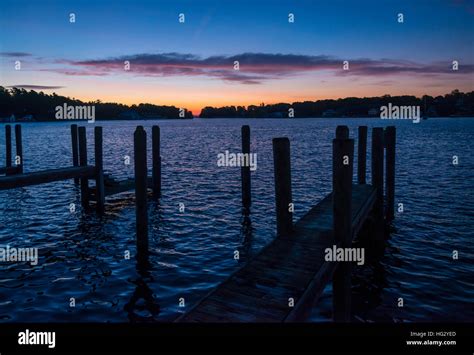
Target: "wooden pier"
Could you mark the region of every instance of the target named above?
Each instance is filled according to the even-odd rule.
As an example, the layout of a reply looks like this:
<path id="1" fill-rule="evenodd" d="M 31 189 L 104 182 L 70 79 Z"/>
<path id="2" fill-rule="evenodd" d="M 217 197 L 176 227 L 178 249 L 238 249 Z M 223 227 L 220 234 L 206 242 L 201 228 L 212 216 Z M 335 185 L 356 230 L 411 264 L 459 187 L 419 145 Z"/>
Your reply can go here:
<path id="1" fill-rule="evenodd" d="M 372 165 L 372 181 L 377 182 L 374 186 L 365 184 L 365 159 L 367 127 L 359 129 L 359 160 L 358 185 L 352 182 L 354 151 L 354 141 L 350 139 L 347 127 L 341 125 L 336 131 L 336 138 L 333 142 L 333 192 L 328 195 L 293 225 L 289 206 L 292 202 L 291 191 L 290 145 L 287 138 L 277 138 L 273 140 L 277 223 L 277 237 L 258 254 L 219 285 L 187 312 L 178 318 L 176 322 L 285 322 L 305 320 L 328 282 L 333 281 L 333 320 L 345 322 L 350 321 L 351 301 L 351 262 L 325 261 L 325 249 L 335 247 L 349 248 L 364 224 L 383 225 L 383 213 L 383 159 L 384 147 L 379 138 L 381 129 L 374 129 L 375 142 L 371 146 L 376 160 Z M 394 187 L 394 160 L 395 128 L 389 127 L 391 138 L 387 150 L 392 155 L 390 163 L 387 186 Z M 377 242 L 383 240 L 381 236 L 371 235 L 372 239 Z M 372 233 L 382 232 L 374 227 Z M 389 203 L 393 203 L 393 192 Z"/>
<path id="2" fill-rule="evenodd" d="M 338 126 L 333 144 L 332 192 L 313 207 L 297 222 L 293 223 L 293 204 L 291 186 L 291 165 L 290 142 L 287 137 L 273 138 L 276 218 L 276 238 L 258 254 L 230 276 L 188 311 L 177 319 L 178 322 L 284 322 L 304 320 L 328 283 L 333 282 L 333 319 L 338 322 L 346 322 L 351 320 L 351 270 L 353 262 L 326 260 L 325 256 L 327 248 L 350 248 L 362 228 L 369 232 L 369 245 L 383 248 L 385 243 L 384 226 L 394 219 L 395 189 L 395 127 L 373 128 L 372 133 L 371 184 L 366 184 L 367 127 L 358 127 L 358 141 L 357 184 L 353 183 L 354 155 L 354 140 L 350 139 L 348 126 Z M 148 189 L 153 191 L 153 198 L 160 197 L 162 187 L 161 174 L 160 131 L 158 126 L 152 126 L 152 177 L 148 176 L 147 159 L 147 133 L 141 125 L 134 131 L 134 177 L 119 181 L 103 171 L 102 128 L 95 126 L 94 131 L 94 147 L 95 165 L 89 165 L 85 127 L 71 126 L 72 156 L 72 166 L 35 172 L 23 173 L 23 151 L 20 125 L 15 127 L 16 145 L 16 166 L 12 166 L 11 137 L 11 127 L 6 125 L 6 165 L 0 172 L 7 175 L 0 177 L 0 190 L 22 187 L 71 179 L 80 185 L 82 207 L 87 211 L 91 201 L 95 201 L 96 213 L 104 213 L 106 196 L 135 190 L 137 259 L 140 267 L 148 267 Z M 249 167 L 241 167 L 241 174 L 243 215 L 249 217 L 251 204 L 251 176 Z M 250 154 L 250 126 L 242 126 L 242 153 Z M 95 180 L 95 186 L 89 186 L 89 180 Z M 387 194 L 384 202 L 384 186 Z M 384 169 L 386 173 L 386 179 L 384 184 Z"/>
<path id="3" fill-rule="evenodd" d="M 15 140 L 16 154 L 13 158 L 12 155 L 12 142 L 11 125 L 5 125 L 5 148 L 6 152 L 5 157 L 5 166 L 0 167 L 0 175 L 11 175 L 18 174 L 23 172 L 23 151 L 22 138 L 21 125 L 18 124 L 14 126 L 15 132 Z M 12 162 L 12 158 L 15 163 L 13 166 Z"/>
<path id="4" fill-rule="evenodd" d="M 103 146 L 102 127 L 98 126 L 94 127 L 94 151 L 95 165 L 88 164 L 86 126 L 79 127 L 75 124 L 71 124 L 72 166 L 33 172 L 23 173 L 23 151 L 20 125 L 15 126 L 16 155 L 15 160 L 18 164 L 12 167 L 11 146 L 11 126 L 5 125 L 6 143 L 6 162 L 5 167 L 0 168 L 0 173 L 7 176 L 0 176 L 0 190 L 11 189 L 72 179 L 80 186 L 82 207 L 87 210 L 90 206 L 90 201 L 95 202 L 97 214 L 103 214 L 105 207 L 105 197 L 128 191 L 134 191 L 136 184 L 136 178 L 130 178 L 119 181 L 104 172 L 103 163 Z M 159 197 L 161 190 L 161 158 L 159 154 L 160 142 L 160 132 L 158 126 L 152 126 L 153 160 L 153 172 L 151 177 L 145 176 L 144 184 L 145 190 L 152 189 L 155 197 Z M 95 180 L 95 186 L 89 186 L 89 180 Z M 146 152 L 144 158 L 146 159 Z"/>

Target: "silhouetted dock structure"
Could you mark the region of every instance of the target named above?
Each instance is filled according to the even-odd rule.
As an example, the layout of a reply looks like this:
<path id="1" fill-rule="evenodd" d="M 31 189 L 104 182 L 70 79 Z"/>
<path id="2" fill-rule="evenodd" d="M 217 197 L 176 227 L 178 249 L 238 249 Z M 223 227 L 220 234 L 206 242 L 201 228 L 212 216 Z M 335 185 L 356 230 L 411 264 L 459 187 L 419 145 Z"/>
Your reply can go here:
<path id="1" fill-rule="evenodd" d="M 287 137 L 273 139 L 273 146 L 277 237 L 258 254 L 246 263 L 176 321 L 183 322 L 280 322 L 304 320 L 328 283 L 333 282 L 333 317 L 335 321 L 349 321 L 351 309 L 351 262 L 325 261 L 326 248 L 350 248 L 361 229 L 367 230 L 371 245 L 383 248 L 385 240 L 384 227 L 394 219 L 395 180 L 395 127 L 372 128 L 371 184 L 366 184 L 367 127 L 359 127 L 357 184 L 353 184 L 354 152 L 354 140 L 349 138 L 349 129 L 345 126 L 338 126 L 333 144 L 332 192 L 313 207 L 297 222 L 293 223 L 294 204 L 292 199 L 290 142 Z M 0 178 L 0 190 L 72 179 L 80 185 L 82 206 L 88 210 L 91 201 L 95 201 L 97 214 L 104 213 L 105 197 L 135 189 L 137 259 L 140 265 L 148 265 L 148 190 L 153 190 L 153 199 L 161 196 L 161 183 L 160 130 L 158 126 L 152 126 L 152 177 L 148 176 L 147 159 L 147 133 L 141 125 L 134 131 L 134 177 L 118 181 L 103 170 L 102 127 L 94 126 L 94 147 L 95 165 L 88 165 L 86 127 L 71 126 L 72 155 L 72 166 L 35 172 L 23 173 L 23 152 L 21 140 L 21 126 L 15 126 L 17 167 L 11 167 L 11 127 L 6 126 L 6 166 L 2 171 L 8 175 Z M 251 176 L 249 167 L 241 167 L 243 216 L 249 216 L 251 207 Z M 250 126 L 242 126 L 242 154 L 250 153 Z M 386 197 L 384 202 L 384 169 L 386 173 L 385 185 Z M 89 187 L 89 180 L 95 180 L 95 186 Z"/>
<path id="2" fill-rule="evenodd" d="M 0 168 L 0 175 L 9 175 L 18 174 L 23 172 L 23 153 L 22 138 L 21 125 L 17 124 L 15 127 L 15 138 L 16 154 L 13 158 L 12 155 L 12 138 L 11 125 L 5 125 L 5 148 L 6 152 L 5 157 L 5 166 Z M 12 159 L 14 158 L 15 165 L 12 164 Z"/>
<path id="3" fill-rule="evenodd" d="M 135 189 L 135 178 L 130 178 L 119 181 L 103 171 L 103 148 L 102 127 L 98 126 L 94 127 L 94 151 L 95 165 L 88 165 L 88 158 L 86 132 L 86 127 L 79 127 L 74 123 L 71 127 L 72 155 L 72 166 L 33 172 L 23 173 L 23 154 L 20 125 L 15 125 L 16 148 L 17 154 L 15 159 L 21 163 L 16 166 L 12 166 L 11 151 L 11 127 L 7 124 L 5 128 L 6 136 L 6 167 L 0 170 L 0 174 L 7 174 L 0 178 L 0 190 L 16 188 L 72 179 L 81 186 L 81 203 L 84 208 L 89 208 L 91 200 L 95 202 L 98 214 L 104 212 L 105 197 Z M 146 187 L 153 189 L 155 195 L 159 196 L 161 187 L 161 158 L 159 154 L 159 126 L 153 126 L 153 146 L 154 150 L 153 159 L 154 163 L 153 176 L 146 178 Z M 95 186 L 89 187 L 89 180 L 95 180 Z"/>
<path id="4" fill-rule="evenodd" d="M 347 126 L 338 126 L 333 144 L 333 191 L 293 225 L 291 207 L 292 202 L 291 187 L 290 144 L 288 138 L 277 138 L 273 140 L 277 226 L 277 237 L 258 254 L 213 290 L 190 310 L 178 318 L 177 322 L 278 322 L 299 321 L 306 318 L 328 282 L 333 281 L 333 317 L 335 321 L 349 321 L 351 306 L 351 262 L 325 261 L 325 249 L 335 247 L 349 248 L 365 222 L 370 225 L 374 242 L 383 242 L 383 197 L 384 145 L 383 128 L 374 128 L 372 140 L 372 185 L 365 184 L 366 164 L 366 127 L 359 130 L 359 140 L 362 144 L 359 150 L 358 179 L 359 184 L 352 184 L 354 149 L 354 141 L 350 138 Z M 393 211 L 395 133 L 394 126 L 387 129 L 388 152 L 393 155 L 388 162 L 394 166 L 387 167 L 393 174 L 387 174 L 387 185 L 391 190 L 388 211 Z"/>

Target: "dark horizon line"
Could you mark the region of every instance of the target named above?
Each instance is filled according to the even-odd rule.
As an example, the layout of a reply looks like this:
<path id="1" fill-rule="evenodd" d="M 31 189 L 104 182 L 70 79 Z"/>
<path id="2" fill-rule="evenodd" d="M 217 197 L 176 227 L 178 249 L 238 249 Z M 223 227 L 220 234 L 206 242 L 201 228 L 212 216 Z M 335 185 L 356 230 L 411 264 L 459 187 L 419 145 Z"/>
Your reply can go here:
<path id="1" fill-rule="evenodd" d="M 54 112 L 58 106 L 82 106 L 93 105 L 97 120 L 110 119 L 151 119 L 158 118 L 179 119 L 199 117 L 204 118 L 291 118 L 330 117 L 366 117 L 377 116 L 382 106 L 392 105 L 403 106 L 419 106 L 423 116 L 474 116 L 474 91 L 463 93 L 456 89 L 447 94 L 435 96 L 425 95 L 418 97 L 411 95 L 392 96 L 388 94 L 381 96 L 366 97 L 360 98 L 354 96 L 335 99 L 322 99 L 314 101 L 296 101 L 292 103 L 279 102 L 281 103 L 240 106 L 224 106 L 220 107 L 206 106 L 202 108 L 200 114 L 196 116 L 189 110 L 172 106 L 143 103 L 130 105 L 113 102 L 103 102 L 99 100 L 86 102 L 73 98 L 57 95 L 54 91 L 51 95 L 40 91 L 20 89 L 16 87 L 9 89 L 0 86 L 0 117 L 26 117 L 38 121 L 53 121 Z"/>

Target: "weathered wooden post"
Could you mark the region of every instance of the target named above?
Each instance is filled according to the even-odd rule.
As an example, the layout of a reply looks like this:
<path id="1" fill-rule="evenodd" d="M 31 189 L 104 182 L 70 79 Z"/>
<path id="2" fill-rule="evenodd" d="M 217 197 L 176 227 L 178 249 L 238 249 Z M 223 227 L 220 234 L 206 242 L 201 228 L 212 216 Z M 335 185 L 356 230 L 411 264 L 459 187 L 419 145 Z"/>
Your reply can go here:
<path id="1" fill-rule="evenodd" d="M 105 188 L 104 184 L 103 163 L 103 144 L 102 127 L 96 126 L 94 129 L 95 155 L 96 181 L 96 209 L 98 214 L 104 213 L 105 199 Z"/>
<path id="2" fill-rule="evenodd" d="M 86 128 L 82 126 L 78 128 L 79 150 L 79 166 L 87 166 L 87 160 L 88 162 L 87 153 L 87 147 Z M 83 176 L 80 180 L 81 198 L 81 204 L 83 208 L 87 209 L 89 206 L 89 191 L 88 178 Z"/>
<path id="3" fill-rule="evenodd" d="M 352 243 L 352 182 L 354 149 L 354 139 L 333 139 L 333 225 L 334 237 L 337 247 L 346 248 L 350 248 Z M 333 279 L 333 317 L 336 322 L 346 322 L 350 321 L 351 309 L 351 265 L 349 261 L 344 261 L 337 264 Z"/>
<path id="4" fill-rule="evenodd" d="M 242 201 L 244 213 L 249 213 L 251 205 L 251 184 L 250 165 L 247 166 L 242 166 L 241 169 L 242 191 Z M 241 127 L 242 147 L 242 153 L 248 157 L 247 163 L 250 164 L 250 128 L 247 124 Z"/>
<path id="5" fill-rule="evenodd" d="M 6 149 L 6 165 L 7 171 L 12 165 L 12 146 L 11 127 L 10 125 L 6 125 L 5 127 Z"/>
<path id="6" fill-rule="evenodd" d="M 376 199 L 374 207 L 374 237 L 376 241 L 382 241 L 383 239 L 384 224 L 383 219 L 383 207 L 384 203 L 383 198 L 384 153 L 384 145 L 383 128 L 376 127 L 372 131 L 372 184 L 376 189 Z"/>
<path id="7" fill-rule="evenodd" d="M 336 139 L 349 139 L 349 128 L 345 125 L 338 125 L 336 128 Z M 335 176 L 333 173 L 333 188 L 335 184 L 334 178 L 335 180 Z M 334 155 L 333 158 L 334 160 Z"/>
<path id="8" fill-rule="evenodd" d="M 153 192 L 155 198 L 160 197 L 161 193 L 161 170 L 160 135 L 160 130 L 159 126 L 154 125 L 152 128 L 152 170 Z"/>
<path id="9" fill-rule="evenodd" d="M 367 143 L 367 126 L 359 126 L 358 129 L 358 184 L 366 184 L 366 165 Z"/>
<path id="10" fill-rule="evenodd" d="M 77 124 L 72 124 L 71 127 L 71 134 L 72 150 L 72 154 L 73 166 L 77 166 L 79 165 L 78 152 L 78 128 Z M 75 184 L 79 184 L 79 180 L 80 179 L 76 178 L 74 180 Z"/>
<path id="11" fill-rule="evenodd" d="M 395 162 L 396 156 L 395 152 L 396 140 L 396 130 L 395 126 L 388 126 L 385 130 L 386 161 L 386 195 L 387 199 L 386 220 L 389 224 L 394 218 L 395 198 Z"/>
<path id="12" fill-rule="evenodd" d="M 136 219 L 137 257 L 139 261 L 143 261 L 148 253 L 148 227 L 147 204 L 147 149 L 146 133 L 143 126 L 138 126 L 134 134 L 134 147 L 135 181 L 136 209 Z"/>
<path id="13" fill-rule="evenodd" d="M 24 161 L 23 160 L 23 155 L 22 138 L 21 125 L 17 124 L 16 126 L 15 124 L 15 134 L 16 150 L 16 154 L 15 161 L 19 161 L 20 164 L 17 165 L 17 173 L 22 174 L 23 172 Z"/>
<path id="14" fill-rule="evenodd" d="M 274 138 L 273 141 L 274 173 L 276 206 L 277 228 L 277 236 L 291 234 L 293 227 L 292 223 L 293 209 L 292 201 L 291 180 L 290 144 L 289 139 L 285 137 L 283 138 Z"/>
<path id="15" fill-rule="evenodd" d="M 341 139 L 348 139 L 349 137 L 349 128 L 345 125 L 338 125 L 336 128 L 336 138 Z"/>

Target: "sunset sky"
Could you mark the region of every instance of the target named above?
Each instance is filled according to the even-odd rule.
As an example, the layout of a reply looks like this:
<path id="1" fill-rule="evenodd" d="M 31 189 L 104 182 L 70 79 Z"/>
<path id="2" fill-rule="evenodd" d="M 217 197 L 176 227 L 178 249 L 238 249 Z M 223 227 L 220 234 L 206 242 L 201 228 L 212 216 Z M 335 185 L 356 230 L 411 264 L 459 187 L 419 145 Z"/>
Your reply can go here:
<path id="1" fill-rule="evenodd" d="M 474 1 L 452 0 L 389 0 L 367 1 L 330 0 L 319 1 L 289 0 L 243 1 L 231 0 L 199 1 L 195 0 L 151 1 L 134 0 L 94 1 L 40 1 L 2 0 L 0 7 L 0 86 L 15 86 L 88 100 L 114 101 L 129 104 L 144 102 L 188 108 L 197 115 L 204 106 L 241 105 L 312 100 L 356 96 L 444 94 L 456 89 L 463 91 L 474 91 Z M 459 71 L 452 71 L 452 60 L 459 61 Z M 75 13 L 76 23 L 69 23 L 69 13 Z M 178 23 L 179 13 L 185 14 L 185 23 Z M 130 61 L 130 71 L 124 70 L 124 61 Z M 398 23 L 398 13 L 403 13 L 404 23 Z M 240 71 L 233 70 L 236 59 L 240 64 Z M 288 21 L 289 12 L 294 14 L 294 24 Z M 21 70 L 15 70 L 16 60 L 21 61 Z M 344 60 L 349 61 L 349 70 L 343 70 Z"/>

